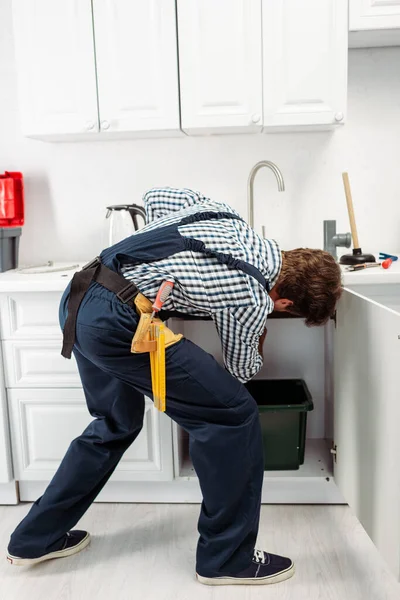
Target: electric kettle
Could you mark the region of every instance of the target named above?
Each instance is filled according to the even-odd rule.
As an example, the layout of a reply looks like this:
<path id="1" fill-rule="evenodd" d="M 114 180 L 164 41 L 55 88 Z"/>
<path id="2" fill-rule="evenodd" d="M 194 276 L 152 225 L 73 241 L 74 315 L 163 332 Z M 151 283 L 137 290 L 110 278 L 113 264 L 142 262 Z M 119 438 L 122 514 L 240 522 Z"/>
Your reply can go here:
<path id="1" fill-rule="evenodd" d="M 142 227 L 145 223 L 146 215 L 144 207 L 133 204 L 127 205 L 115 205 L 107 207 L 106 220 L 106 238 L 105 243 L 107 246 L 111 246 L 130 236 Z"/>

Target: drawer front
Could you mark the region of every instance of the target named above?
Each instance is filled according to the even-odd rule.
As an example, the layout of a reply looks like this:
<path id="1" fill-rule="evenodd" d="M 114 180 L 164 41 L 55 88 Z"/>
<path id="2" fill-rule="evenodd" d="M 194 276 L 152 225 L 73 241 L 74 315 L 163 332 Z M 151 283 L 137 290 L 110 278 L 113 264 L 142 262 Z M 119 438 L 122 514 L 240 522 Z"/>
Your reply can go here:
<path id="1" fill-rule="evenodd" d="M 68 360 L 61 356 L 61 338 L 60 340 L 26 341 L 3 341 L 3 346 L 6 388 L 21 388 L 49 387 L 54 388 L 81 387 L 80 377 L 74 357 Z"/>
<path id="2" fill-rule="evenodd" d="M 59 305 L 62 294 L 61 292 L 17 292 L 19 293 L 0 294 L 0 301 L 1 335 L 2 339 L 30 339 L 34 338 L 51 339 L 60 339 L 61 335 L 58 316 Z"/>
<path id="3" fill-rule="evenodd" d="M 27 481 L 32 480 L 47 481 L 52 478 L 72 440 L 81 434 L 92 419 L 87 409 L 82 389 L 39 389 L 33 390 L 15 389 L 8 391 L 8 396 L 11 430 L 13 463 L 16 480 Z M 112 477 L 113 481 L 164 481 L 173 479 L 172 458 L 172 432 L 169 418 L 155 409 L 151 400 L 146 399 L 143 429 L 136 440 L 124 455 Z"/>

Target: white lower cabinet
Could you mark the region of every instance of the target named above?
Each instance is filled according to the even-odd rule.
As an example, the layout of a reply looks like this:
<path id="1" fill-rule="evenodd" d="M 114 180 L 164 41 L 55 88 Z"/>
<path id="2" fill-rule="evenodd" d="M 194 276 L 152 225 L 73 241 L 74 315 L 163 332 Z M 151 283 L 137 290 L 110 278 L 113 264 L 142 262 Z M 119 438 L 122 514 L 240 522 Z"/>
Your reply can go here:
<path id="1" fill-rule="evenodd" d="M 61 337 L 59 340 L 7 341 L 3 342 L 6 388 L 22 387 L 26 388 L 55 387 L 69 387 L 74 388 L 81 386 L 78 370 L 74 356 L 67 360 L 61 356 L 60 349 L 62 344 Z"/>
<path id="2" fill-rule="evenodd" d="M 82 389 L 13 389 L 8 391 L 8 398 L 15 476 L 17 480 L 49 481 L 56 471 L 72 440 L 80 435 L 93 418 L 88 413 Z M 143 429 L 134 443 L 126 452 L 111 479 L 115 481 L 167 481 L 173 478 L 171 426 L 170 420 L 155 409 L 151 400 L 146 399 L 144 422 Z"/>
<path id="3" fill-rule="evenodd" d="M 349 0 L 349 25 L 350 31 L 375 30 L 388 30 L 400 28 L 400 0 Z"/>
<path id="4" fill-rule="evenodd" d="M 395 575 L 400 578 L 400 401 L 400 283 L 395 286 L 361 286 L 345 290 L 338 307 L 336 329 L 332 323 L 324 330 L 306 329 L 299 320 L 270 320 L 266 364 L 262 377 L 303 377 L 310 385 L 316 407 L 310 418 L 305 463 L 297 472 L 265 472 L 262 502 L 319 504 L 349 503 Z M 60 341 L 55 326 L 61 292 L 0 292 L 2 333 L 2 342 L 7 390 L 0 398 L 0 503 L 2 485 L 12 492 L 13 478 L 19 482 L 20 499 L 33 502 L 42 494 L 58 467 L 71 441 L 82 433 L 91 420 L 80 385 L 75 364 L 59 357 Z M 188 435 L 165 415 L 158 412 L 147 398 L 143 430 L 127 451 L 97 500 L 115 502 L 201 502 L 199 483 L 190 460 Z M 171 326 L 219 357 L 220 344 L 212 324 L 177 321 Z M 38 316 L 29 304 L 31 300 L 35 307 L 46 306 L 46 311 Z M 7 437 L 9 428 L 11 432 L 12 462 Z M 334 456 L 326 440 L 333 438 Z M 40 321 L 45 324 L 40 338 Z"/>
<path id="5" fill-rule="evenodd" d="M 62 292 L 58 290 L 38 291 L 23 290 L 0 294 L 1 347 L 3 358 L 4 376 L 1 381 L 3 393 L 0 397 L 0 485 L 12 485 L 13 478 L 19 482 L 20 499 L 33 502 L 44 490 L 56 471 L 72 440 L 80 435 L 92 419 L 87 408 L 75 359 L 67 360 L 61 356 L 62 339 L 58 319 L 59 304 Z M 150 485 L 146 492 L 146 499 L 151 500 L 151 483 L 173 481 L 173 452 L 171 420 L 155 409 L 151 400 L 146 398 L 143 428 L 136 440 L 126 452 L 102 493 L 108 501 L 134 500 L 137 485 Z M 10 430 L 11 436 L 11 450 L 8 435 Z M 0 504 L 3 497 L 0 486 Z M 7 488 L 7 499 L 11 494 Z"/>
<path id="6" fill-rule="evenodd" d="M 9 433 L 9 423 L 6 391 L 4 387 L 4 381 L 0 380 L 0 505 L 2 496 L 1 491 L 1 486 L 8 484 L 13 480 L 13 470 L 12 466 Z M 1 363 L 1 349 L 0 351 L 0 365 Z"/>
<path id="7" fill-rule="evenodd" d="M 61 293 L 52 291 L 47 292 L 30 290 L 22 292 L 17 291 L 4 294 L 0 294 L 0 311 L 1 339 L 5 340 L 18 339 L 28 341 L 38 339 L 55 340 L 59 340 L 61 336 L 58 313 L 58 309 L 61 297 Z"/>

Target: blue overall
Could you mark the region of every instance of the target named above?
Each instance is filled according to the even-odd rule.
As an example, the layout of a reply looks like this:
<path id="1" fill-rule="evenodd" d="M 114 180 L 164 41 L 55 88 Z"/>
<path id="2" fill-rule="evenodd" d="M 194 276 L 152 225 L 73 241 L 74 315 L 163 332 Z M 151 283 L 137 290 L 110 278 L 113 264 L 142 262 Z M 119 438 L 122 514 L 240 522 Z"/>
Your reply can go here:
<path id="1" fill-rule="evenodd" d="M 30 511 L 11 536 L 9 551 L 12 555 L 30 558 L 57 550 L 65 533 L 75 526 L 109 479 L 125 451 L 137 437 L 142 427 L 144 412 L 144 395 L 152 397 L 149 354 L 131 354 L 131 340 L 139 320 L 135 309 L 121 302 L 115 294 L 93 281 L 86 293 L 78 311 L 74 351 L 89 411 L 94 419 L 82 434 L 72 442 L 60 466 L 43 495 L 32 506 Z M 197 573 L 207 577 L 235 574 L 247 568 L 251 561 L 258 531 L 263 470 L 263 450 L 257 405 L 244 386 L 216 361 L 212 356 L 190 341 L 184 339 L 166 350 L 167 392 L 167 414 L 189 434 L 191 458 L 200 482 L 203 498 L 198 527 L 200 535 L 197 551 Z M 268 289 L 265 279 L 255 267 L 229 255 L 216 253 L 206 248 L 203 242 L 182 236 L 177 227 L 190 222 L 218 218 L 238 218 L 228 213 L 197 213 L 176 224 L 136 234 L 103 251 L 100 258 L 103 264 L 118 273 L 124 261 L 141 263 L 155 261 L 188 249 L 214 257 L 231 268 L 240 269 L 253 276 Z M 67 315 L 68 287 L 63 296 L 60 307 L 60 322 L 63 329 Z"/>

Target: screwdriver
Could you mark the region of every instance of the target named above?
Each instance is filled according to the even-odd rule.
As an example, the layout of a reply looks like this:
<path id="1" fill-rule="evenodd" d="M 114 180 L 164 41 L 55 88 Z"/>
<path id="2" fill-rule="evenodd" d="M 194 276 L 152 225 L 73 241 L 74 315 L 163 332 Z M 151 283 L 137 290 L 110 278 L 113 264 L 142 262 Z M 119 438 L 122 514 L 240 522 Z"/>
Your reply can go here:
<path id="1" fill-rule="evenodd" d="M 387 269 L 390 267 L 393 261 L 391 258 L 389 258 L 380 263 L 368 263 L 359 265 L 355 265 L 347 268 L 346 270 L 349 271 L 356 271 L 368 268 L 370 268 L 382 266 L 382 268 Z"/>
<path id="2" fill-rule="evenodd" d="M 174 282 L 170 280 L 165 280 L 161 285 L 159 289 L 155 300 L 152 306 L 153 310 L 150 321 L 153 319 L 156 314 L 161 310 L 163 305 L 170 295 L 174 286 Z"/>

